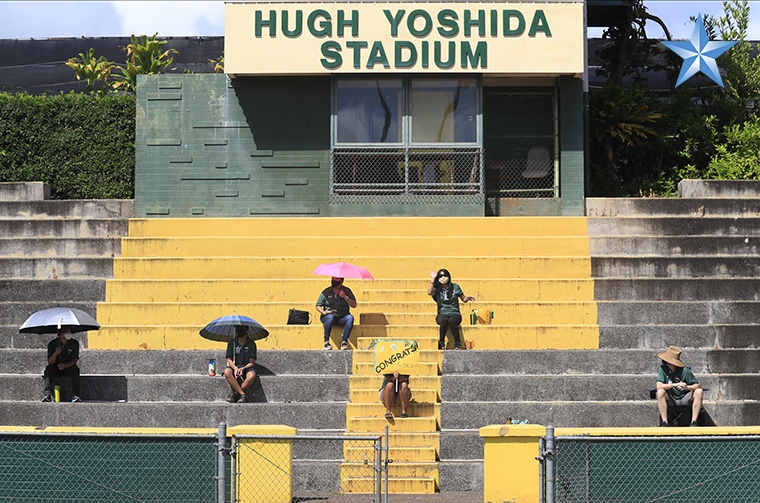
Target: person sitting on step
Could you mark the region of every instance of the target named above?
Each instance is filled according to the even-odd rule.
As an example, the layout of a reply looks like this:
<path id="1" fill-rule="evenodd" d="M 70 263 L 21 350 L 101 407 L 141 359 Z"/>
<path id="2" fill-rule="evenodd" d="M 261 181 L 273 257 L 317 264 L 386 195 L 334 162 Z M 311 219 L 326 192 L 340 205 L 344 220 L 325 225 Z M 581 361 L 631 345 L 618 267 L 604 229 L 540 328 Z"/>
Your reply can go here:
<path id="1" fill-rule="evenodd" d="M 320 320 L 324 326 L 324 348 L 328 350 L 332 349 L 330 342 L 330 335 L 333 325 L 344 326 L 342 337 L 341 349 L 345 350 L 349 349 L 348 340 L 353 327 L 354 317 L 350 313 L 350 308 L 355 308 L 357 305 L 356 299 L 352 291 L 343 285 L 344 278 L 332 277 L 331 282 L 331 286 L 322 291 L 316 303 L 316 309 L 320 314 Z"/>
<path id="2" fill-rule="evenodd" d="M 246 392 L 253 384 L 256 377 L 256 373 L 254 369 L 257 356 L 257 347 L 255 342 L 248 337 L 248 327 L 242 326 L 235 327 L 237 337 L 229 340 L 226 353 L 226 362 L 227 366 L 224 371 L 224 375 L 232 391 L 228 397 L 227 402 L 247 403 L 248 399 Z"/>
<path id="3" fill-rule="evenodd" d="M 446 333 L 450 328 L 453 336 L 455 350 L 461 349 L 460 328 L 462 321 L 462 317 L 459 306 L 459 299 L 464 303 L 477 301 L 475 297 L 465 295 L 459 285 L 451 281 L 451 275 L 447 269 L 441 269 L 436 272 L 430 272 L 431 280 L 426 291 L 437 304 L 437 311 L 436 322 L 439 326 L 439 338 L 438 349 L 443 350 L 446 346 Z"/>
<path id="4" fill-rule="evenodd" d="M 71 334 L 71 329 L 67 326 L 61 326 L 58 330 L 58 337 L 49 343 L 47 349 L 47 365 L 43 374 L 44 384 L 43 402 L 51 402 L 54 400 L 51 382 L 51 378 L 62 376 L 70 377 L 73 395 L 70 400 L 73 402 L 80 402 L 80 371 L 77 364 L 79 359 L 79 343 L 76 339 L 70 338 Z"/>
<path id="5" fill-rule="evenodd" d="M 691 406 L 691 426 L 698 426 L 698 419 L 702 408 L 703 396 L 703 391 L 699 382 L 692 372 L 690 368 L 685 366 L 681 359 L 682 350 L 674 346 L 669 346 L 665 352 L 657 354 L 659 358 L 663 361 L 658 373 L 656 387 L 656 395 L 658 408 L 660 416 L 660 426 L 669 427 L 668 416 L 668 406 Z"/>
<path id="6" fill-rule="evenodd" d="M 411 399 L 411 390 L 409 386 L 409 375 L 403 375 L 398 372 L 392 374 L 385 374 L 383 383 L 379 393 L 380 400 L 386 408 L 385 419 L 393 419 L 393 415 L 391 409 L 394 403 L 400 403 L 401 407 L 400 419 L 408 417 L 407 407 Z"/>

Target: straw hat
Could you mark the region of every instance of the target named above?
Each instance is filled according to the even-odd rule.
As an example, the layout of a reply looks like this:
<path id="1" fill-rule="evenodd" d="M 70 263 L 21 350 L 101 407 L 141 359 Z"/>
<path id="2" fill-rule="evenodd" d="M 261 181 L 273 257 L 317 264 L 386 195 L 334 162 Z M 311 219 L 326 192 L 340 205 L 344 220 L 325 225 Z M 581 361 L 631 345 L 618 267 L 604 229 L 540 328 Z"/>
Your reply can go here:
<path id="1" fill-rule="evenodd" d="M 661 359 L 678 367 L 684 367 L 684 364 L 681 360 L 681 355 L 682 351 L 677 347 L 673 346 L 669 346 L 666 351 L 658 354 L 657 356 Z"/>

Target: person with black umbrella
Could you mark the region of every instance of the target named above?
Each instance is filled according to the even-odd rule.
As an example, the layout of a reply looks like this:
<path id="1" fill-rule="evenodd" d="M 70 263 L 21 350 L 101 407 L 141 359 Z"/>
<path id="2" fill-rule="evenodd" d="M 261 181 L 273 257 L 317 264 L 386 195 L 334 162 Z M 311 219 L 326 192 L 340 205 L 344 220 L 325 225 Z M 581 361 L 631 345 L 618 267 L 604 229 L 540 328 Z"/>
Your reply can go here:
<path id="1" fill-rule="evenodd" d="M 62 326 L 57 331 L 58 337 L 50 342 L 47 349 L 47 365 L 44 372 L 44 385 L 43 402 L 53 402 L 53 397 L 51 379 L 62 376 L 69 377 L 71 380 L 73 395 L 71 399 L 72 402 L 80 402 L 80 371 L 77 364 L 79 360 L 79 343 L 76 339 L 70 338 L 72 329 L 68 326 Z"/>
<path id="2" fill-rule="evenodd" d="M 235 327 L 237 337 L 229 340 L 226 353 L 226 362 L 227 366 L 224 371 L 224 375 L 232 390 L 226 401 L 229 402 L 245 403 L 249 401 L 245 391 L 252 386 L 256 377 L 256 373 L 254 369 L 257 353 L 256 343 L 248 337 L 249 327 L 239 325 Z"/>

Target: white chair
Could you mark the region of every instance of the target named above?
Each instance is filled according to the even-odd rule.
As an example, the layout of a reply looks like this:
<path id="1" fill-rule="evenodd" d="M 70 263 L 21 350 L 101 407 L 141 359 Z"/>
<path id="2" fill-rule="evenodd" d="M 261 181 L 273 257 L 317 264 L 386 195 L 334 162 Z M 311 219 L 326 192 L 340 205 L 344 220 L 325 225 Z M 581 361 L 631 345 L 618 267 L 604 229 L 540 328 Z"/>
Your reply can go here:
<path id="1" fill-rule="evenodd" d="M 547 176 L 554 171 L 553 161 L 551 158 L 549 150 L 547 147 L 539 146 L 531 147 L 527 156 L 526 168 L 522 173 L 522 178 L 542 178 Z"/>

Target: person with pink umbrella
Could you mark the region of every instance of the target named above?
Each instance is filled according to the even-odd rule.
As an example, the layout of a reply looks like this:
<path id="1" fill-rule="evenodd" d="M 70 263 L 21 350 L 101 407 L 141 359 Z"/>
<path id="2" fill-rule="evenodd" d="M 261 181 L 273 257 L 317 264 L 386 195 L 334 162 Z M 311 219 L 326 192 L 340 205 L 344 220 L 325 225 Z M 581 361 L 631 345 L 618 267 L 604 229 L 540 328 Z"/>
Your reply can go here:
<path id="1" fill-rule="evenodd" d="M 324 348 L 329 350 L 333 349 L 330 343 L 330 335 L 333 325 L 343 326 L 343 332 L 341 346 L 341 350 L 348 350 L 348 340 L 353 327 L 354 317 L 350 313 L 350 308 L 355 308 L 357 304 L 354 294 L 349 288 L 343 285 L 344 277 L 331 277 L 331 286 L 322 291 L 316 303 L 316 308 L 320 315 L 320 319 L 324 326 Z"/>

